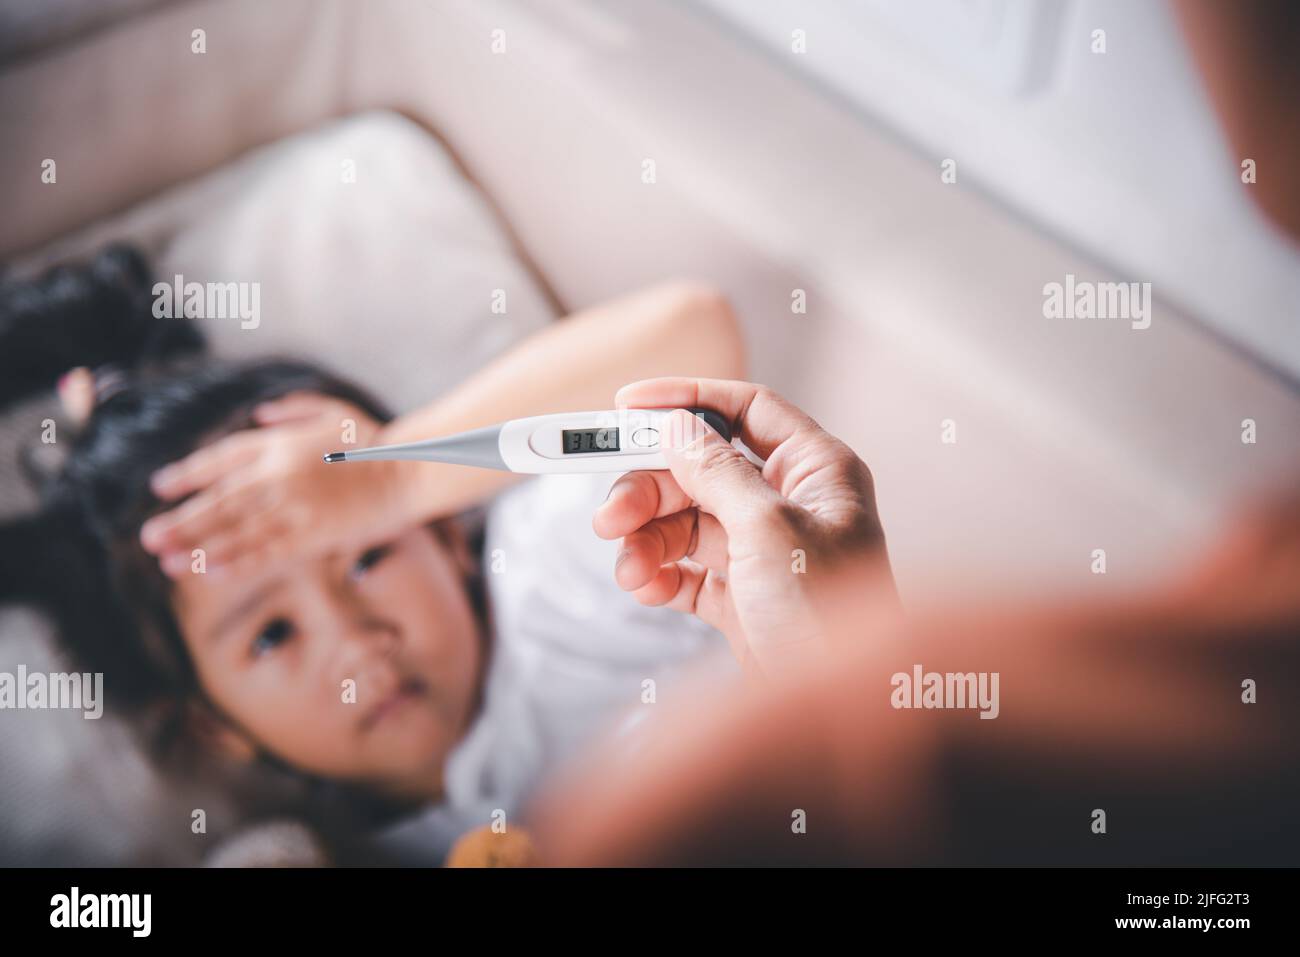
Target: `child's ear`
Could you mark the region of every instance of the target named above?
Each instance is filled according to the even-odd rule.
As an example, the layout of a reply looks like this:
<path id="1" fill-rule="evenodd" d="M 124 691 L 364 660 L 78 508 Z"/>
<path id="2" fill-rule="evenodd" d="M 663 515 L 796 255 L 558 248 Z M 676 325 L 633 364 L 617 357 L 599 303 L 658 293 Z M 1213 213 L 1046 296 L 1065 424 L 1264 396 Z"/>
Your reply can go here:
<path id="1" fill-rule="evenodd" d="M 258 754 L 258 747 L 244 732 L 224 719 L 206 701 L 189 701 L 185 707 L 185 723 L 188 731 L 200 746 L 216 754 L 243 764 L 253 762 Z"/>

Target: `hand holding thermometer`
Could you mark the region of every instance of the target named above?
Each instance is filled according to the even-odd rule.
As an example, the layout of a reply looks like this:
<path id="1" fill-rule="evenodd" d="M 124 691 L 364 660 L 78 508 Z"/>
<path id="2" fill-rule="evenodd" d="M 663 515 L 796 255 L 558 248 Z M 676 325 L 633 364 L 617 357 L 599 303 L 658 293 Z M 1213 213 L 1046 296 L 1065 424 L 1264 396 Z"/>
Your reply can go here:
<path id="1" fill-rule="evenodd" d="M 355 461 L 420 460 L 506 470 L 518 473 L 577 473 L 667 469 L 662 448 L 670 443 L 668 420 L 673 408 L 562 413 L 515 419 L 497 425 L 422 441 L 325 454 L 326 463 Z M 732 433 L 724 417 L 711 410 L 688 409 L 730 442 Z"/>

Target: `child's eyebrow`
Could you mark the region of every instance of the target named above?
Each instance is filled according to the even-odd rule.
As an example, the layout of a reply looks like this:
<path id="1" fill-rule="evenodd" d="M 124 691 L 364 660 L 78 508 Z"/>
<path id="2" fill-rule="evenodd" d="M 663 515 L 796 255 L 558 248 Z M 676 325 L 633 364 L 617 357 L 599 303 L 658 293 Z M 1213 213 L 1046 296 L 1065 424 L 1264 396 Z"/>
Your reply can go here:
<path id="1" fill-rule="evenodd" d="M 209 631 L 208 640 L 214 644 L 239 621 L 265 602 L 271 593 L 279 589 L 281 585 L 280 579 L 276 578 L 263 584 L 248 594 L 223 614 Z"/>

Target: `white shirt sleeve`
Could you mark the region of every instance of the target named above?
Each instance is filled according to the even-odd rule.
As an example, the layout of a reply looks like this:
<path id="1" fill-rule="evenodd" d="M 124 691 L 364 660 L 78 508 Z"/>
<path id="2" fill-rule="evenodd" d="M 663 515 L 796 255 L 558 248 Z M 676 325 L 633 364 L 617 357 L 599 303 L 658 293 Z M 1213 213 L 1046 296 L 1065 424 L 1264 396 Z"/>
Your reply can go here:
<path id="1" fill-rule="evenodd" d="M 481 711 L 467 735 L 450 754 L 445 768 L 446 800 L 427 814 L 423 827 L 408 830 L 408 839 L 449 843 L 460 832 L 492 822 L 494 812 L 506 812 L 508 824 L 539 785 L 597 735 L 634 727 L 644 718 L 679 701 L 705 671 L 722 683 L 740 679 L 723 636 L 695 618 L 669 609 L 643 607 L 614 583 L 613 564 L 621 543 L 602 541 L 591 530 L 591 520 L 616 474 L 538 476 L 506 492 L 489 508 L 483 558 L 493 628 Z"/>

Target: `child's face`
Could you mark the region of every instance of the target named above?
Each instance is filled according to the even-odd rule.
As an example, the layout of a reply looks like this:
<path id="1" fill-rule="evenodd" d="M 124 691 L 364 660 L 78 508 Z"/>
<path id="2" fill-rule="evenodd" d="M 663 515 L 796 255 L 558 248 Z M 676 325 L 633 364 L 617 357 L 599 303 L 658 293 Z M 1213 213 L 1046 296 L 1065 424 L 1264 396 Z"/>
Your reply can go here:
<path id="1" fill-rule="evenodd" d="M 331 778 L 369 785 L 393 795 L 424 796 L 440 788 L 443 759 L 465 730 L 474 701 L 481 656 L 478 625 L 466 591 L 463 568 L 429 528 L 417 528 L 386 544 L 289 563 L 271 572 L 239 577 L 210 574 L 183 574 L 175 583 L 172 602 L 201 683 L 213 703 L 254 742 L 297 768 Z"/>

